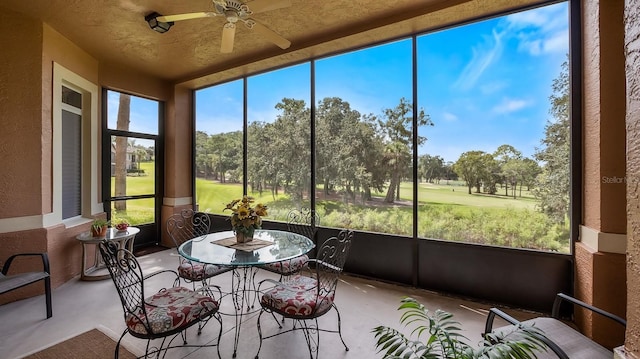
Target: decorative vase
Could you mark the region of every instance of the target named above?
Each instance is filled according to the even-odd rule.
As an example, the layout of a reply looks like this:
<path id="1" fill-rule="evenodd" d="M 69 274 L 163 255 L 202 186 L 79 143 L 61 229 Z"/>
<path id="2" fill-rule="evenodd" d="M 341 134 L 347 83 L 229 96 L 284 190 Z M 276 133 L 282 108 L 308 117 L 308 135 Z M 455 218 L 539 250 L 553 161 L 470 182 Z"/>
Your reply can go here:
<path id="1" fill-rule="evenodd" d="M 253 230 L 248 230 L 245 234 L 245 232 L 238 231 L 237 230 L 235 234 L 237 243 L 245 243 L 250 241 L 253 240 L 253 236 L 254 232 Z"/>

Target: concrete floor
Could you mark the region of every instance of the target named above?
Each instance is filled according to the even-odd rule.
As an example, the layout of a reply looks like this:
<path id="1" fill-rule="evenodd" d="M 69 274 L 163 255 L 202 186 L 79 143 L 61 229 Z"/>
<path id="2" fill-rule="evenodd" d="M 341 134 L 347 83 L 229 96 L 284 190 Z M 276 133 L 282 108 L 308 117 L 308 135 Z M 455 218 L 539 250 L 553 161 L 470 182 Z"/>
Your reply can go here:
<path id="1" fill-rule="evenodd" d="M 124 329 L 123 312 L 118 296 L 111 280 L 89 282 L 74 279 L 55 289 L 53 293 L 53 317 L 45 321 L 45 308 L 43 295 L 0 306 L 0 358 L 8 359 L 21 357 L 96 327 L 117 339 Z M 337 334 L 321 333 L 319 358 L 341 359 L 382 358 L 381 354 L 376 353 L 374 336 L 371 331 L 377 325 L 386 325 L 400 329 L 398 307 L 403 296 L 413 296 L 431 310 L 440 309 L 453 313 L 456 320 L 461 323 L 463 333 L 471 344 L 479 343 L 489 305 L 437 294 L 429 291 L 375 281 L 347 275 L 342 275 L 335 301 L 341 313 L 343 336 L 350 350 L 345 352 Z M 260 358 L 265 359 L 307 358 L 309 355 L 302 332 L 296 331 L 263 341 Z M 258 349 L 257 312 L 244 317 L 241 328 L 237 359 L 253 359 Z M 175 269 L 178 262 L 176 251 L 170 249 L 138 257 L 144 272 L 148 273 L 161 269 Z M 232 358 L 235 321 L 233 316 L 223 315 L 223 332 L 220 349 L 222 358 Z M 166 358 L 217 358 L 216 347 L 201 348 L 181 348 L 170 351 Z M 216 337 L 219 324 L 213 320 L 207 324 L 201 336 L 197 336 L 194 328 L 188 332 L 189 344 L 211 343 Z M 139 355 L 143 353 L 146 342 L 126 335 L 122 344 L 133 353 Z M 278 331 L 274 318 L 263 314 L 261 321 L 264 335 Z M 321 327 L 336 328 L 335 310 L 324 315 L 320 323 Z M 226 290 L 230 289 L 231 275 L 227 273 L 215 278 L 214 283 Z M 227 297 L 222 301 L 221 312 L 232 312 L 231 300 Z M 506 311 L 519 318 L 526 318 L 536 314 L 512 310 Z M 275 278 L 270 272 L 258 271 L 258 278 Z M 162 286 L 161 282 L 148 283 L 154 291 Z M 284 328 L 291 327 L 291 322 L 287 321 Z"/>

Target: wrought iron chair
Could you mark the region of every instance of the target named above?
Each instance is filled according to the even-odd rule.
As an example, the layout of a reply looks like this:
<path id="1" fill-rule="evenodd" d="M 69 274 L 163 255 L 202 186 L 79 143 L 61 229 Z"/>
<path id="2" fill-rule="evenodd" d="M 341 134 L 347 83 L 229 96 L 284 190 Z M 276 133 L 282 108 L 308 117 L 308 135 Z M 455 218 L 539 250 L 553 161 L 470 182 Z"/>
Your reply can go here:
<path id="1" fill-rule="evenodd" d="M 342 336 L 341 329 L 341 318 L 337 307 L 334 302 L 337 284 L 347 258 L 353 237 L 353 232 L 349 230 L 343 230 L 335 237 L 330 238 L 321 245 L 316 259 L 309 259 L 306 269 L 285 282 L 266 279 L 260 282 L 258 288 L 259 292 L 263 286 L 271 286 L 262 290 L 263 294 L 260 301 L 262 309 L 257 320 L 257 326 L 260 340 L 260 344 L 255 358 L 258 359 L 263 340 L 296 330 L 302 330 L 304 334 L 309 350 L 310 358 L 319 352 L 319 331 L 338 333 L 346 351 L 349 350 Z M 263 313 L 276 313 L 293 320 L 293 328 L 263 337 L 261 325 L 261 318 Z M 318 318 L 329 312 L 333 307 L 337 314 L 337 330 L 330 330 L 318 327 Z"/>
<path id="2" fill-rule="evenodd" d="M 193 238 L 209 234 L 211 222 L 209 215 L 203 212 L 196 212 L 190 209 L 184 209 L 180 213 L 172 215 L 167 221 L 167 232 L 172 239 L 176 247 Z M 181 256 L 178 268 L 178 275 L 187 282 L 192 283 L 194 290 L 196 287 L 196 283 L 200 282 L 203 286 L 207 286 L 208 279 L 231 270 L 233 268 L 230 267 L 199 263 L 190 261 Z"/>
<path id="3" fill-rule="evenodd" d="M 126 327 L 117 343 L 115 350 L 115 358 L 119 358 L 119 348 L 123 337 L 128 333 L 137 338 L 147 339 L 145 358 L 155 354 L 156 357 L 166 356 L 167 350 L 179 347 L 202 347 L 216 346 L 220 359 L 219 345 L 222 332 L 222 321 L 219 311 L 219 299 L 215 300 L 214 293 L 220 298 L 221 294 L 219 287 L 203 287 L 196 291 L 179 286 L 180 278 L 174 270 L 161 270 L 148 275 L 143 275 L 140 265 L 134 255 L 126 249 L 119 249 L 115 243 L 107 241 L 102 241 L 99 246 L 100 253 L 118 292 L 124 312 Z M 208 345 L 187 345 L 186 330 L 192 326 L 198 324 L 198 336 L 204 326 L 212 317 L 216 319 L 220 325 L 217 343 Z M 165 274 L 173 278 L 172 286 L 161 290 L 150 296 L 145 296 L 145 280 L 160 274 Z M 183 345 L 173 345 L 174 341 L 179 335 L 183 341 Z M 160 344 L 151 341 L 155 339 L 161 339 Z"/>
<path id="4" fill-rule="evenodd" d="M 296 209 L 290 211 L 287 216 L 287 227 L 288 231 L 303 235 L 314 241 L 316 232 L 320 222 L 320 218 L 318 214 L 308 208 Z M 293 275 L 299 272 L 304 268 L 310 258 L 306 254 L 301 256 L 284 261 L 267 264 L 260 267 L 261 268 L 280 275 L 280 281 L 284 280 Z"/>

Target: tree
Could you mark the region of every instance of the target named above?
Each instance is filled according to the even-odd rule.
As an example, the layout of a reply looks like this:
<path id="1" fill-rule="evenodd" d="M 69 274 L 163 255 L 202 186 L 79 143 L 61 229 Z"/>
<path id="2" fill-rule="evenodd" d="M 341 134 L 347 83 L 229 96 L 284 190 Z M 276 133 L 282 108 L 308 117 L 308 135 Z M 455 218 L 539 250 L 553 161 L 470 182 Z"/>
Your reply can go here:
<path id="1" fill-rule="evenodd" d="M 354 151 L 361 159 L 362 163 L 358 168 L 356 177 L 357 185 L 362 186 L 362 200 L 372 200 L 371 190 L 374 189 L 379 192 L 383 192 L 386 179 L 386 172 L 383 164 L 384 160 L 384 146 L 381 134 L 376 129 L 377 118 L 372 115 L 363 115 L 359 124 L 357 131 L 357 135 L 360 140 L 358 141 Z"/>
<path id="2" fill-rule="evenodd" d="M 522 153 L 510 145 L 504 144 L 497 148 L 493 155 L 497 162 L 500 169 L 500 174 L 499 174 L 501 183 L 505 186 L 505 196 L 509 196 L 508 189 L 510 184 L 512 188 L 514 197 L 515 197 L 515 188 L 519 174 L 519 166 L 518 162 L 522 157 Z"/>
<path id="3" fill-rule="evenodd" d="M 401 171 L 407 167 L 411 160 L 411 153 L 407 145 L 400 141 L 395 141 L 387 144 L 385 147 L 385 154 L 384 156 L 387 167 L 390 171 L 390 181 L 385 200 L 388 203 L 393 203 L 395 198 L 399 198 L 399 187 L 402 173 Z"/>
<path id="4" fill-rule="evenodd" d="M 498 163 L 494 158 L 492 154 L 486 153 L 481 157 L 482 166 L 480 170 L 480 178 L 483 188 L 484 192 L 494 195 L 497 193 L 497 184 L 500 179 L 500 167 Z"/>
<path id="5" fill-rule="evenodd" d="M 539 207 L 542 212 L 548 214 L 551 218 L 563 224 L 568 215 L 570 200 L 570 123 L 569 110 L 570 106 L 569 97 L 570 84 L 569 80 L 568 61 L 564 61 L 559 76 L 553 81 L 552 88 L 553 92 L 550 98 L 551 103 L 550 114 L 552 118 L 547 120 L 545 128 L 545 136 L 541 141 L 541 147 L 536 149 L 535 158 L 542 163 L 542 173 L 538 176 L 537 185 L 534 189 L 534 194 L 540 201 Z"/>
<path id="6" fill-rule="evenodd" d="M 352 143 L 358 139 L 358 131 L 361 115 L 358 111 L 352 110 L 349 103 L 337 97 L 329 97 L 320 101 L 317 107 L 316 116 L 316 137 L 321 140 L 316 143 L 316 174 L 318 182 L 322 183 L 324 196 L 329 195 L 332 190 L 339 186 L 343 187 L 347 192 L 347 186 L 353 181 L 358 165 L 362 163 L 354 156 Z"/>
<path id="7" fill-rule="evenodd" d="M 542 172 L 542 170 L 538 162 L 530 158 L 524 158 L 523 161 L 524 169 L 522 173 L 521 185 L 520 189 L 522 189 L 522 185 L 526 185 L 529 191 L 535 185 L 537 176 Z"/>
<path id="8" fill-rule="evenodd" d="M 276 105 L 276 109 L 282 110 L 282 114 L 277 117 L 275 130 L 279 136 L 284 136 L 283 141 L 279 142 L 280 163 L 282 168 L 284 190 L 288 193 L 295 202 L 301 203 L 305 195 L 309 196 L 311 185 L 310 179 L 311 175 L 310 161 L 311 135 L 310 109 L 303 100 L 283 99 L 282 102 Z"/>
<path id="9" fill-rule="evenodd" d="M 195 144 L 196 148 L 195 153 L 196 177 L 201 177 L 208 178 L 213 176 L 212 157 L 213 153 L 212 146 L 209 136 L 206 132 L 200 131 L 196 131 L 196 137 Z"/>
<path id="10" fill-rule="evenodd" d="M 115 171 L 114 192 L 115 196 L 126 196 L 127 158 L 127 151 L 128 147 L 127 138 L 122 136 L 117 136 L 115 139 Z M 121 93 L 119 95 L 119 104 L 117 118 L 116 129 L 123 131 L 128 131 L 130 123 L 130 95 Z M 126 211 L 126 201 L 115 201 L 114 206 L 115 210 L 120 211 Z"/>
<path id="11" fill-rule="evenodd" d="M 458 160 L 453 164 L 453 169 L 457 175 L 465 181 L 468 188 L 468 193 L 471 194 L 472 187 L 476 186 L 476 193 L 480 193 L 481 183 L 482 185 L 482 179 L 486 177 L 485 168 L 485 155 L 488 155 L 483 151 L 479 151 L 469 151 L 462 153 Z"/>
<path id="12" fill-rule="evenodd" d="M 507 181 L 505 182 L 511 186 L 511 196 L 516 199 L 516 191 L 518 183 L 521 180 L 523 172 L 525 171 L 523 159 L 519 158 L 512 158 L 503 165 L 501 171 L 503 178 Z M 508 191 L 507 191 L 506 195 L 509 196 Z"/>
<path id="13" fill-rule="evenodd" d="M 458 176 L 455 172 L 453 168 L 455 164 L 451 161 L 447 161 L 444 165 L 444 177 L 447 181 L 447 184 L 449 184 L 448 181 L 451 180 L 457 180 Z"/>
<path id="14" fill-rule="evenodd" d="M 446 170 L 445 168 L 444 159 L 438 155 L 434 156 L 428 154 L 424 154 L 426 155 L 421 155 L 418 159 L 418 175 L 419 179 L 423 179 L 428 182 L 434 183 L 438 183 L 440 179 L 445 177 Z"/>
<path id="15" fill-rule="evenodd" d="M 389 179 L 389 187 L 384 201 L 388 203 L 393 203 L 395 199 L 399 197 L 400 184 L 403 175 L 406 175 L 406 171 L 411 168 L 411 158 L 413 139 L 413 105 L 404 98 L 401 97 L 399 105 L 392 109 L 384 109 L 384 114 L 385 120 L 379 120 L 379 125 L 384 138 L 387 142 L 385 148 L 385 156 Z M 416 116 L 418 126 L 433 126 L 433 123 L 421 108 Z M 417 141 L 419 146 L 427 140 L 427 138 L 419 135 Z"/>

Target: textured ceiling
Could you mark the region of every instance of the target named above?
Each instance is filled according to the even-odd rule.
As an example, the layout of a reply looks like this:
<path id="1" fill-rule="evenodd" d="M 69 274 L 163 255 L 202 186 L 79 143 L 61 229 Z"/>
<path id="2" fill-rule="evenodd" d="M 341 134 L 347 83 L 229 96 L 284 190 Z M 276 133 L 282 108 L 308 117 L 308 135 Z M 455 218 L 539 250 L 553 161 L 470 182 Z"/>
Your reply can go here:
<path id="1" fill-rule="evenodd" d="M 292 63 L 354 47 L 362 46 L 437 27 L 513 9 L 542 1 L 522 0 L 341 0 L 333 1 L 309 0 L 291 0 L 291 7 L 254 14 L 253 18 L 275 31 L 292 42 L 290 49 L 283 50 L 240 24 L 237 28 L 233 53 L 220 54 L 220 44 L 224 17 L 212 17 L 178 21 L 167 33 L 161 34 L 151 30 L 144 19 L 145 15 L 154 12 L 166 15 L 214 10 L 211 0 L 191 0 L 187 1 L 165 0 L 2 0 L 0 6 L 41 20 L 82 48 L 102 63 L 127 67 L 169 81 L 192 87 L 199 87 L 242 75 Z M 251 1 L 245 1 L 250 8 Z"/>

